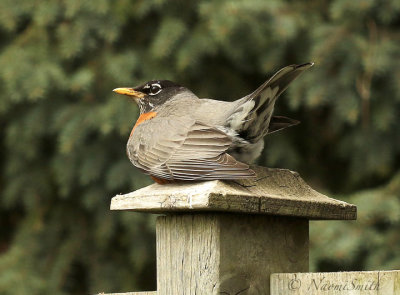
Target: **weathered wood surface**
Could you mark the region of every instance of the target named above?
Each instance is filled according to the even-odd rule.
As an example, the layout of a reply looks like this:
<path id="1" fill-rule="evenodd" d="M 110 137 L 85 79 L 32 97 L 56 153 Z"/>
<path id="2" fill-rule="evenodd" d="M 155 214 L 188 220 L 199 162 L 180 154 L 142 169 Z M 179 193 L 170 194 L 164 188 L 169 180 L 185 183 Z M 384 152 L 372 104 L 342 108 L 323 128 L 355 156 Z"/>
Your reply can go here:
<path id="1" fill-rule="evenodd" d="M 318 295 L 322 294 L 327 295 L 400 295 L 400 271 L 369 271 L 367 272 L 344 272 L 322 273 L 284 273 L 271 275 L 271 295 Z"/>
<path id="2" fill-rule="evenodd" d="M 135 292 L 119 293 L 100 293 L 96 295 L 157 295 L 157 291 L 146 291 L 142 292 Z"/>
<path id="3" fill-rule="evenodd" d="M 111 210 L 127 210 L 157 213 L 162 213 L 178 211 L 184 212 L 207 211 L 238 212 L 303 217 L 310 219 L 328 219 L 347 220 L 356 219 L 356 206 L 348 203 L 330 198 L 314 190 L 304 182 L 298 173 L 283 169 L 275 169 L 253 166 L 257 174 L 257 180 L 233 181 L 213 181 L 169 184 L 165 185 L 154 184 L 128 194 L 115 196 L 111 202 Z"/>
<path id="4" fill-rule="evenodd" d="M 208 295 L 214 294 L 267 295 L 270 289 L 270 274 L 278 272 L 285 272 L 308 271 L 309 249 L 308 220 L 300 218 L 259 215 L 229 214 L 217 213 L 200 213 L 196 214 L 177 214 L 157 217 L 157 295 L 187 294 Z"/>

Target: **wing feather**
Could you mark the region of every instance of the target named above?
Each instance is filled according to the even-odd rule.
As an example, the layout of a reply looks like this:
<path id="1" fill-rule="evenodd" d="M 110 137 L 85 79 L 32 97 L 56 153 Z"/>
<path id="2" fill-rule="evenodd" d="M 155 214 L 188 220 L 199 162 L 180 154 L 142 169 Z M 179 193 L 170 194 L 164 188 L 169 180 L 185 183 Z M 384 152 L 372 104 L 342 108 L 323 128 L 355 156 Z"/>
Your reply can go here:
<path id="1" fill-rule="evenodd" d="M 196 121 L 191 118 L 175 118 L 171 117 L 165 118 L 154 118 L 139 125 L 128 142 L 127 151 L 129 157 L 135 166 L 141 169 L 146 173 L 160 178 L 172 180 L 204 180 L 249 178 L 254 177 L 254 172 L 250 169 L 248 165 L 237 161 L 226 152 L 232 143 L 232 139 L 222 131 L 218 129 Z M 154 132 L 154 130 L 163 130 L 163 132 Z"/>

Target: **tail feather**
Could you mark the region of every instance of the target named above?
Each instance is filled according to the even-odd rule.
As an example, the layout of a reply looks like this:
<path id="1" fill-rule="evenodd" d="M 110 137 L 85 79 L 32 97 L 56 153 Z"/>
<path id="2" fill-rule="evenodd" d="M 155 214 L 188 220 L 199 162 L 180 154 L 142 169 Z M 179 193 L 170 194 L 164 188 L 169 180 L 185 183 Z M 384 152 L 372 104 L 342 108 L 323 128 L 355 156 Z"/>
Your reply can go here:
<path id="1" fill-rule="evenodd" d="M 276 99 L 286 90 L 290 83 L 294 80 L 305 70 L 311 67 L 314 63 L 306 63 L 301 65 L 291 65 L 284 68 L 279 71 L 252 93 L 238 101 L 238 106 L 228 120 L 230 127 L 236 131 L 243 139 L 253 143 L 258 141 L 268 133 L 275 132 L 284 128 L 298 124 L 298 121 L 284 117 L 277 117 L 271 122 L 272 115 Z"/>
<path id="2" fill-rule="evenodd" d="M 270 134 L 281 130 L 292 126 L 298 125 L 300 122 L 300 121 L 286 117 L 282 116 L 272 116 L 272 117 L 269 124 L 268 130 L 268 134 Z"/>

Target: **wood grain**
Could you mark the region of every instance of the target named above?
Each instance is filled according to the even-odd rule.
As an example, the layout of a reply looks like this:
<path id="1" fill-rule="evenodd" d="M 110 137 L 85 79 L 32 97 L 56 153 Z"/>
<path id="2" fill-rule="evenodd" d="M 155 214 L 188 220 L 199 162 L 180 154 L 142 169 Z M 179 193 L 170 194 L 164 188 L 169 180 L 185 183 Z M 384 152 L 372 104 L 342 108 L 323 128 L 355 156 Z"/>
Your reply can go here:
<path id="1" fill-rule="evenodd" d="M 369 271 L 367 272 L 343 272 L 321 273 L 281 273 L 271 275 L 271 295 L 318 295 L 322 294 L 327 295 L 400 295 L 400 271 Z"/>
<path id="2" fill-rule="evenodd" d="M 269 278 L 271 273 L 280 272 L 308 271 L 308 219 L 256 215 L 200 213 L 198 214 L 177 214 L 157 217 L 157 294 L 167 295 L 176 294 L 195 294 L 199 295 L 222 294 L 229 295 L 238 294 L 242 295 L 247 294 L 269 294 L 270 287 Z"/>
<path id="3" fill-rule="evenodd" d="M 111 202 L 111 210 L 128 210 L 155 213 L 178 212 L 195 212 L 202 211 L 252 213 L 287 216 L 302 217 L 310 219 L 324 219 L 349 220 L 356 219 L 356 206 L 348 203 L 330 198 L 314 190 L 295 172 L 284 169 L 275 169 L 253 166 L 252 168 L 257 174 L 257 180 L 227 181 L 189 182 L 162 185 L 154 184 L 128 194 L 115 196 Z"/>

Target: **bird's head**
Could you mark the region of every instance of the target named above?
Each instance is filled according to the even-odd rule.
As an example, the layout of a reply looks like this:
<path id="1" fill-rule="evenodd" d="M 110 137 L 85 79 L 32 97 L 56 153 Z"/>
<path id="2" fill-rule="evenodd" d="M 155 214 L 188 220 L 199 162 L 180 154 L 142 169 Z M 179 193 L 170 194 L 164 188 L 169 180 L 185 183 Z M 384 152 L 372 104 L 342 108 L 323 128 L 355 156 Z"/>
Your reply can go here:
<path id="1" fill-rule="evenodd" d="M 176 95 L 187 90 L 186 88 L 179 85 L 171 81 L 167 80 L 154 80 L 145 83 L 139 86 L 130 88 L 128 87 L 121 88 L 117 88 L 113 90 L 116 93 L 125 95 L 131 97 L 138 105 L 141 113 L 146 113 L 156 109 L 170 99 Z"/>

